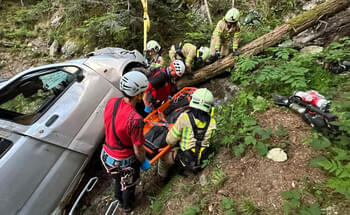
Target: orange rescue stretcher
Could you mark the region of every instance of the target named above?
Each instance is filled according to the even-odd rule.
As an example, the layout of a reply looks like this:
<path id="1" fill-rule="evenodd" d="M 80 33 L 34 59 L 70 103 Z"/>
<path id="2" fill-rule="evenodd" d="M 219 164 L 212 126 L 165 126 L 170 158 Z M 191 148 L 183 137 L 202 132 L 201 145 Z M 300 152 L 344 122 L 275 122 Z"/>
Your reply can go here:
<path id="1" fill-rule="evenodd" d="M 145 124 L 144 129 L 144 135 L 145 137 L 149 131 L 155 126 L 163 126 L 167 127 L 168 131 L 169 131 L 174 124 L 172 123 L 168 123 L 166 119 L 166 115 L 164 114 L 167 109 L 171 104 L 171 101 L 175 101 L 181 97 L 182 97 L 183 99 L 185 94 L 189 104 L 191 98 L 190 97 L 191 94 L 198 88 L 190 87 L 185 87 L 174 95 L 171 99 L 172 100 L 169 99 L 158 108 L 148 115 L 144 120 Z M 154 147 L 154 146 L 151 141 L 150 141 L 146 139 L 144 146 L 148 158 L 151 159 L 150 163 L 152 164 L 158 160 L 160 158 L 167 152 L 170 150 L 171 146 L 169 145 L 159 148 Z"/>

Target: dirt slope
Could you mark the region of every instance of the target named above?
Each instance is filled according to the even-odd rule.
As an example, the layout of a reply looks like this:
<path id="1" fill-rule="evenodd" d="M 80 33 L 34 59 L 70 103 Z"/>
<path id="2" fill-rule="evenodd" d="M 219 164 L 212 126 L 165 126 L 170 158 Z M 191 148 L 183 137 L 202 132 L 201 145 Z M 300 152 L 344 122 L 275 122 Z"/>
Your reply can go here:
<path id="1" fill-rule="evenodd" d="M 160 194 L 161 189 L 168 190 L 163 203 L 163 209 L 160 214 L 179 214 L 184 211 L 185 206 L 194 205 L 201 205 L 201 214 L 223 214 L 220 204 L 223 196 L 234 200 L 235 203 L 241 202 L 247 200 L 262 209 L 258 214 L 283 214 L 282 207 L 284 201 L 281 196 L 281 192 L 295 188 L 299 188 L 303 189 L 310 184 L 318 184 L 325 183 L 326 177 L 321 169 L 310 166 L 309 161 L 315 155 L 315 151 L 310 148 L 305 142 L 305 137 L 310 136 L 310 127 L 297 115 L 289 111 L 275 107 L 272 107 L 264 113 L 258 113 L 259 124 L 263 127 L 269 127 L 275 130 L 280 124 L 284 126 L 289 134 L 284 140 L 285 145 L 285 149 L 288 155 L 288 161 L 281 163 L 274 162 L 260 156 L 256 152 L 249 150 L 245 156 L 240 158 L 234 157 L 232 150 L 225 148 L 221 148 L 213 163 L 197 175 L 191 175 L 187 177 L 177 176 L 165 188 L 159 185 L 156 176 L 156 168 L 153 168 L 143 175 L 141 185 L 137 188 L 138 192 L 143 191 L 143 195 L 140 206 L 136 208 L 133 214 L 152 214 L 151 202 L 157 201 L 156 196 Z M 79 214 L 104 214 L 113 198 L 113 189 L 112 180 L 102 171 L 98 172 L 102 178 L 95 189 L 83 198 L 83 205 L 79 209 Z M 219 187 L 214 188 L 200 183 L 200 178 L 205 179 L 209 185 L 213 169 L 219 167 L 227 174 L 225 182 Z M 273 145 L 279 145 L 280 138 L 274 135 L 273 140 Z M 313 197 L 305 196 L 305 201 L 311 203 L 314 201 Z M 350 207 L 345 207 L 346 213 L 350 213 Z"/>

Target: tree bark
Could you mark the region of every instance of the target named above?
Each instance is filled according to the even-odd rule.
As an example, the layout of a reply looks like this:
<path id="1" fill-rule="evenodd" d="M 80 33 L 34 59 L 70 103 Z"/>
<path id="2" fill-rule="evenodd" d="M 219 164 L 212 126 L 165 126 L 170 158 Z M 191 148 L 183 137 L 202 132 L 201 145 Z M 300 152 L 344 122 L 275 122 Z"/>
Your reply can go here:
<path id="1" fill-rule="evenodd" d="M 328 17 L 350 6 L 350 0 L 329 0 L 319 5 L 312 10 L 303 13 L 290 20 L 284 24 L 276 28 L 272 31 L 264 35 L 249 43 L 242 47 L 238 50 L 241 56 L 248 56 L 255 55 L 263 51 L 264 49 L 277 44 L 281 42 L 285 36 L 293 36 L 316 24 L 320 20 Z M 203 82 L 225 72 L 226 69 L 234 66 L 235 60 L 231 54 L 226 57 L 217 61 L 212 64 L 202 68 L 194 72 L 192 77 L 185 76 L 180 79 L 177 83 L 177 88 L 180 89 L 187 86 L 192 86 Z"/>
<path id="2" fill-rule="evenodd" d="M 204 0 L 207 12 L 208 18 L 210 25 L 214 24 L 212 22 L 212 21 L 210 12 L 209 7 L 207 0 Z"/>
<path id="3" fill-rule="evenodd" d="M 320 19 L 320 23 L 311 28 L 308 29 L 301 34 L 300 34 L 295 37 L 293 37 L 293 41 L 295 46 L 301 48 L 306 46 L 313 45 L 323 46 L 327 45 L 333 41 L 337 38 L 340 38 L 346 36 L 350 36 L 350 7 L 345 10 L 327 19 L 322 21 Z"/>

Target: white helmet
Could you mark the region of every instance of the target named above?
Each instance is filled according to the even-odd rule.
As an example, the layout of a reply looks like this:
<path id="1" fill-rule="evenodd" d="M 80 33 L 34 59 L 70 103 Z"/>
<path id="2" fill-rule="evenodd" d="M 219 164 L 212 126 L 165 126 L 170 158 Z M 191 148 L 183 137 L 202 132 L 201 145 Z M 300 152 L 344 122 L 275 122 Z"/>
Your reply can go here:
<path id="1" fill-rule="evenodd" d="M 197 56 L 198 57 L 202 58 L 203 61 L 206 61 L 210 56 L 210 49 L 208 47 L 204 47 L 202 45 L 198 51 Z"/>
<path id="2" fill-rule="evenodd" d="M 174 70 L 175 70 L 177 76 L 180 77 L 184 74 L 185 70 L 185 63 L 184 65 L 183 61 L 179 60 L 176 60 L 170 63 L 170 67 Z"/>
<path id="3" fill-rule="evenodd" d="M 132 71 L 128 72 L 121 77 L 120 86 L 120 90 L 124 92 L 127 95 L 131 97 L 135 96 L 145 91 L 148 87 L 149 82 L 146 76 L 146 75 L 141 72 L 137 71 Z"/>
<path id="4" fill-rule="evenodd" d="M 158 53 L 160 51 L 161 47 L 158 42 L 154 40 L 151 40 L 147 42 L 146 49 L 147 51 L 151 51 L 153 49 Z"/>

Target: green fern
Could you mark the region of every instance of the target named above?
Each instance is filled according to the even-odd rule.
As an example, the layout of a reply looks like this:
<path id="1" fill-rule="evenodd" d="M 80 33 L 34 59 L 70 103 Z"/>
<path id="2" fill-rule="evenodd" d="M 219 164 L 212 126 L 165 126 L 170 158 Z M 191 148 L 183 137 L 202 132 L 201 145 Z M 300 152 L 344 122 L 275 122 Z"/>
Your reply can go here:
<path id="1" fill-rule="evenodd" d="M 216 188 L 220 188 L 223 184 L 226 181 L 227 177 L 226 173 L 222 170 L 218 168 L 214 168 L 213 173 L 212 171 L 212 176 L 211 180 L 213 184 Z"/>
<path id="2" fill-rule="evenodd" d="M 234 210 L 234 207 L 233 200 L 226 197 L 222 197 L 220 207 L 223 212 L 227 215 L 234 215 L 236 214 Z"/>
<path id="3" fill-rule="evenodd" d="M 350 162 L 349 162 L 345 165 L 343 165 L 341 161 L 333 159 L 328 159 L 322 156 L 312 160 L 311 163 L 316 166 L 322 167 L 323 168 L 337 177 L 341 179 L 347 178 L 350 179 Z"/>
<path id="4" fill-rule="evenodd" d="M 244 200 L 238 204 L 238 210 L 241 214 L 246 215 L 252 215 L 257 214 L 261 211 L 261 207 L 260 209 L 259 207 L 249 200 Z"/>
<path id="5" fill-rule="evenodd" d="M 335 178 L 335 177 L 328 180 L 327 186 L 334 189 L 338 192 L 344 195 L 345 195 L 346 198 L 350 200 L 350 182 L 349 178 L 347 179 Z"/>
<path id="6" fill-rule="evenodd" d="M 184 212 L 180 214 L 183 215 L 196 215 L 200 213 L 200 208 L 198 206 L 192 205 L 190 206 L 186 206 Z"/>

